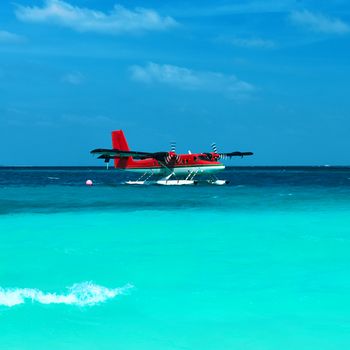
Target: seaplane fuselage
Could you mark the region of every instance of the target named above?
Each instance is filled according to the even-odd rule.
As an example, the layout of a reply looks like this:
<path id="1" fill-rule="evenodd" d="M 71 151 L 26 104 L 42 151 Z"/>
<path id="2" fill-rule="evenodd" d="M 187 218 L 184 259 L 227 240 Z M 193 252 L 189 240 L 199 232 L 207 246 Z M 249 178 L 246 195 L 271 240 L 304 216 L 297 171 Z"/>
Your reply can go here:
<path id="1" fill-rule="evenodd" d="M 213 174 L 225 169 L 225 167 L 222 163 L 218 161 L 220 155 L 213 152 L 208 153 L 186 154 L 177 154 L 173 151 L 169 151 L 162 155 L 163 152 L 159 152 L 160 157 L 154 158 L 136 159 L 133 157 L 114 158 L 114 168 L 131 172 L 142 173 L 149 172 L 158 175 L 166 175 L 170 173 L 179 176 L 185 176 L 195 171 L 201 174 Z M 125 151 L 129 151 L 129 147 L 123 132 L 120 130 L 112 132 L 112 143 L 114 149 L 121 149 Z"/>
<path id="2" fill-rule="evenodd" d="M 165 175 L 171 173 L 181 176 L 185 176 L 194 171 L 201 173 L 213 174 L 225 169 L 225 166 L 221 163 L 215 160 L 209 160 L 209 156 L 206 154 L 179 154 L 172 156 L 170 151 L 169 153 L 171 158 L 160 161 L 150 158 L 151 159 L 138 160 L 130 159 L 126 161 L 122 162 L 116 159 L 115 160 L 115 168 L 126 171 L 138 173 L 142 173 L 149 172 L 154 174 Z"/>

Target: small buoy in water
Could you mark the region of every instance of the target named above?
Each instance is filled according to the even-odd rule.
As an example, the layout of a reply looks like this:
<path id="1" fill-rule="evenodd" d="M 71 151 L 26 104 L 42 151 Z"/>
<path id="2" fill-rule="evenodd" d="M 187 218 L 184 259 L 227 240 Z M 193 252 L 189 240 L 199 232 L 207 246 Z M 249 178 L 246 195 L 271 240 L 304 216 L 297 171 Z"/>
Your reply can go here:
<path id="1" fill-rule="evenodd" d="M 92 186 L 93 185 L 93 181 L 91 180 L 86 180 L 86 185 L 88 186 Z"/>

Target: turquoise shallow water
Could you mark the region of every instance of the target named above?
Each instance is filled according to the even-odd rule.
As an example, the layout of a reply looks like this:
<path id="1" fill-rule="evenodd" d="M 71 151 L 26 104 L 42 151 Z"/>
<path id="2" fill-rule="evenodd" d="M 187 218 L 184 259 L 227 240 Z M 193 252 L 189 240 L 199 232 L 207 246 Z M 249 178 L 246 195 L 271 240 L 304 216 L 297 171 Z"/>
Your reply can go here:
<path id="1" fill-rule="evenodd" d="M 315 349 L 348 349 L 350 343 L 350 170 L 346 169 L 271 169 L 229 170 L 224 174 L 232 180 L 229 187 L 202 186 L 181 188 L 150 187 L 136 188 L 117 185 L 123 178 L 113 171 L 91 170 L 29 170 L 5 169 L 0 172 L 0 349 L 240 349 L 244 350 Z M 97 185 L 89 189 L 82 185 L 86 178 L 92 178 Z"/>

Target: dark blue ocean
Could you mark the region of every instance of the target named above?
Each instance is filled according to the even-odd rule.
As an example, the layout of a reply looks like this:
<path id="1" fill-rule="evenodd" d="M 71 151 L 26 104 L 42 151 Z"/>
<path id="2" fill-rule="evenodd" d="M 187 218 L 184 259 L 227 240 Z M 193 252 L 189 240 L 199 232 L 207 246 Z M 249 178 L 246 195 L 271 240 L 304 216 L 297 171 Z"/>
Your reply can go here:
<path id="1" fill-rule="evenodd" d="M 200 185 L 194 186 L 129 186 L 122 183 L 130 178 L 127 174 L 101 168 L 0 168 L 0 349 L 162 349 L 311 350 L 348 349 L 350 343 L 350 167 L 249 167 L 245 168 L 228 168 L 219 177 L 231 181 L 227 186 Z M 85 185 L 87 178 L 95 183 L 91 188 Z"/>

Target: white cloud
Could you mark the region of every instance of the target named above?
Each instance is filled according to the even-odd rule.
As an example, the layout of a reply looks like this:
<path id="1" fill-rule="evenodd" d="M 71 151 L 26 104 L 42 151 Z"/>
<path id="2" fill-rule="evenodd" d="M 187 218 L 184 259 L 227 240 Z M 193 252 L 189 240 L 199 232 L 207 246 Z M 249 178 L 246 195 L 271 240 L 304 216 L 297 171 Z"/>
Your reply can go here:
<path id="1" fill-rule="evenodd" d="M 339 19 L 335 18 L 327 17 L 324 15 L 310 12 L 310 11 L 305 10 L 303 11 L 295 11 L 290 14 L 290 20 L 297 25 L 299 25 L 316 32 L 331 34 L 347 34 L 350 30 L 350 26 L 346 23 Z"/>
<path id="2" fill-rule="evenodd" d="M 255 90 L 254 86 L 249 83 L 239 80 L 235 75 L 227 75 L 220 73 L 208 71 L 196 71 L 183 67 L 165 64 L 162 65 L 151 62 L 144 66 L 135 65 L 130 67 L 132 79 L 143 83 L 152 84 L 156 83 L 163 84 L 186 90 L 203 90 L 207 91 L 220 92 L 231 98 L 238 99 L 246 98 Z"/>
<path id="3" fill-rule="evenodd" d="M 1 30 L 0 31 L 0 43 L 19 43 L 24 41 L 24 37 L 21 36 L 7 31 Z"/>
<path id="4" fill-rule="evenodd" d="M 74 6 L 62 0 L 46 0 L 43 7 L 32 6 L 34 7 L 18 5 L 16 11 L 17 18 L 25 22 L 48 23 L 67 27 L 80 32 L 93 32 L 114 34 L 118 34 L 126 32 L 133 32 L 153 30 L 163 30 L 176 25 L 178 23 L 172 18 L 167 16 L 163 17 L 153 10 L 142 8 L 137 8 L 130 10 L 120 5 L 115 5 L 113 9 L 109 14 L 91 9 Z"/>
<path id="5" fill-rule="evenodd" d="M 62 81 L 73 85 L 79 85 L 83 83 L 85 79 L 85 78 L 82 73 L 78 72 L 71 72 L 66 74 L 62 77 Z"/>

